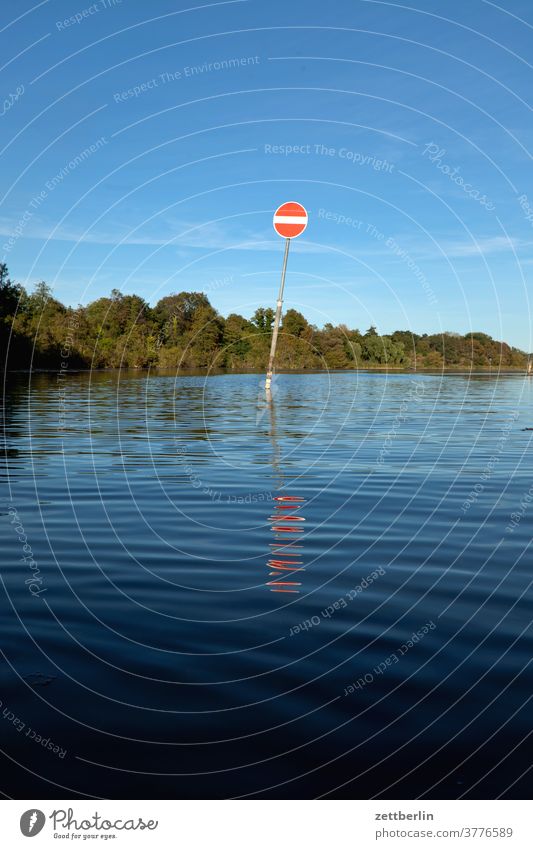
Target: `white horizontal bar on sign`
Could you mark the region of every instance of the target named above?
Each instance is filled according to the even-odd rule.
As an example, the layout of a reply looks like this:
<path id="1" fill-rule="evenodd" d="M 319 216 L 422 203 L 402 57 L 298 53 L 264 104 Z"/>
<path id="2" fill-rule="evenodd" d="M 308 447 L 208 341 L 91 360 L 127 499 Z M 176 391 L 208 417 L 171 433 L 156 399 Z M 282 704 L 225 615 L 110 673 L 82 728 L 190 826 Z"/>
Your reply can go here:
<path id="1" fill-rule="evenodd" d="M 308 216 L 274 216 L 274 223 L 297 224 L 301 224 L 306 222 Z"/>

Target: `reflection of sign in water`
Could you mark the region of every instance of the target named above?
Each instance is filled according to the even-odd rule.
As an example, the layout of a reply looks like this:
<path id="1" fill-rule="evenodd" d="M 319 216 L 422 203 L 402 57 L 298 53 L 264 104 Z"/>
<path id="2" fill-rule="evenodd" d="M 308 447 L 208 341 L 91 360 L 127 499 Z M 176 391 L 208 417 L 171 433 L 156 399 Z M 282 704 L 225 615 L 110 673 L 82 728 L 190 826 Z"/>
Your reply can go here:
<path id="1" fill-rule="evenodd" d="M 273 592 L 298 593 L 302 582 L 294 579 L 300 576 L 296 573 L 304 570 L 301 551 L 303 546 L 299 544 L 303 530 L 302 523 L 306 520 L 301 516 L 296 514 L 305 499 L 297 496 L 278 496 L 274 498 L 276 513 L 268 518 L 272 523 L 271 530 L 275 535 L 275 543 L 270 543 L 271 551 L 271 557 L 266 564 L 273 570 L 269 572 L 270 579 L 267 584 Z"/>

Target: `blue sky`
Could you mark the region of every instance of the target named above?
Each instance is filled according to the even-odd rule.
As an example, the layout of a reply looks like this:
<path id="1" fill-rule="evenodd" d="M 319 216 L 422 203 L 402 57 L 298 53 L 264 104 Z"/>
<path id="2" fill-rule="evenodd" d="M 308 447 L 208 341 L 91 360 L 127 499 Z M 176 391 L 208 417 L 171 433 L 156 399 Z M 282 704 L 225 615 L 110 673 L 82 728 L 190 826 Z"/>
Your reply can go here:
<path id="1" fill-rule="evenodd" d="M 420 332 L 481 330 L 531 351 L 529 292 L 533 271 L 532 64 L 533 7 L 523 0 L 497 4 L 480 0 L 418 0 L 418 6 L 373 0 L 338 0 L 331 4 L 250 0 L 220 3 L 121 0 L 44 0 L 3 0 L 0 15 L 4 103 L 0 110 L 2 195 L 0 214 L 0 252 L 14 279 L 30 286 L 44 278 L 64 303 L 86 303 L 116 288 L 140 294 L 152 303 L 175 290 L 204 290 L 221 314 L 237 311 L 249 316 L 258 305 L 275 305 L 283 247 L 271 224 L 273 210 L 285 200 L 299 200 L 310 212 L 306 234 L 291 244 L 285 306 L 299 308 L 313 323 L 342 322 L 362 330 L 374 323 L 383 334 L 399 327 Z"/>

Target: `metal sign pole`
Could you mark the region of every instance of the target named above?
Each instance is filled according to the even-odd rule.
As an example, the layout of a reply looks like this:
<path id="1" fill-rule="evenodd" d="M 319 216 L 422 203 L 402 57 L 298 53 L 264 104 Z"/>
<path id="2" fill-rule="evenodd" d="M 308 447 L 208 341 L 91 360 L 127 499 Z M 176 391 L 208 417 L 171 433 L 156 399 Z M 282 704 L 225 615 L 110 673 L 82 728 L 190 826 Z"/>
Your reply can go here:
<path id="1" fill-rule="evenodd" d="M 286 237 L 284 256 L 282 269 L 280 286 L 277 303 L 272 339 L 268 367 L 265 384 L 266 393 L 270 392 L 277 341 L 282 310 L 283 295 L 284 289 L 286 270 L 290 243 L 291 239 Z"/>

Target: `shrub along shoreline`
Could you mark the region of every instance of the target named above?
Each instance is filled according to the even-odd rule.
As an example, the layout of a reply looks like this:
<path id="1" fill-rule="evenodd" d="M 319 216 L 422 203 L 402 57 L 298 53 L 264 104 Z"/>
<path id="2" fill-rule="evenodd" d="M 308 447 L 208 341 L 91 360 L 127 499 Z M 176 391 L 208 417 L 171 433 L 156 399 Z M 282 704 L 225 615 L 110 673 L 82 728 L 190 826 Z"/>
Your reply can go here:
<path id="1" fill-rule="evenodd" d="M 0 263 L 0 347 L 8 370 L 70 371 L 93 369 L 203 369 L 227 372 L 262 372 L 267 366 L 274 314 L 271 308 L 258 308 L 250 319 L 233 312 L 224 319 L 211 305 L 206 295 L 200 292 L 183 292 L 163 297 L 153 308 L 139 295 L 124 295 L 117 290 L 84 306 L 67 307 L 53 297 L 50 287 L 44 282 L 38 283 L 31 294 L 10 279 L 7 266 Z M 298 311 L 290 309 L 285 312 L 277 350 L 276 365 L 278 372 L 297 370 L 314 371 L 335 370 L 456 371 L 461 369 L 486 371 L 525 370 L 529 354 L 480 332 L 467 333 L 415 334 L 403 329 L 381 336 L 374 326 L 363 332 L 343 324 L 316 328 Z"/>

